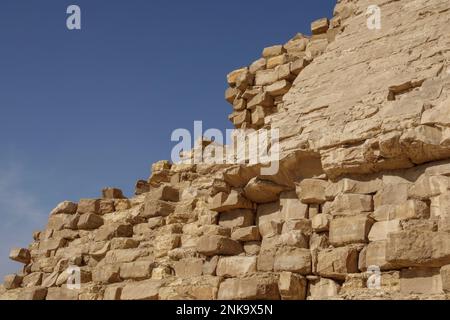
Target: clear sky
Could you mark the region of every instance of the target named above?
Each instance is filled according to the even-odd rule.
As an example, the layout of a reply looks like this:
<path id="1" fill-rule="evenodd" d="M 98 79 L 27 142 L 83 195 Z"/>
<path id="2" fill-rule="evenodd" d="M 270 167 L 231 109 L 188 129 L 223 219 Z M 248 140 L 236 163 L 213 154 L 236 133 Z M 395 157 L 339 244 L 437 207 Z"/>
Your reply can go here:
<path id="1" fill-rule="evenodd" d="M 10 247 L 26 246 L 31 242 L 33 230 L 43 230 L 49 213 L 60 201 L 99 197 L 102 187 L 117 186 L 131 197 L 136 180 L 149 177 L 151 163 L 168 158 L 175 143 L 170 141 L 172 130 L 179 128 L 193 129 L 193 120 L 202 120 L 204 128 L 232 128 L 227 118 L 232 109 L 223 99 L 226 86 L 226 74 L 259 58 L 264 47 L 284 43 L 298 32 L 309 34 L 312 20 L 331 15 L 336 0 L 307 1 L 303 0 L 214 0 L 41 0 L 2 0 L 0 6 L 0 276 L 18 271 L 21 265 L 7 261 Z M 82 13 L 82 31 L 69 31 L 66 27 L 66 8 L 72 4 L 80 5 Z"/>

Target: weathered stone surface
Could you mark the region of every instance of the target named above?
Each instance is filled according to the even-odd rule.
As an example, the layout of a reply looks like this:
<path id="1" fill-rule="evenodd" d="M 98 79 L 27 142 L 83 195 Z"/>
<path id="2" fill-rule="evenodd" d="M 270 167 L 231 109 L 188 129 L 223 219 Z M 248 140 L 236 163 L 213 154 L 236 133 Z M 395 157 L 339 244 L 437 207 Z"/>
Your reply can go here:
<path id="1" fill-rule="evenodd" d="M 228 195 L 221 193 L 218 194 L 213 198 L 210 209 L 217 212 L 222 212 L 234 210 L 239 209 L 253 209 L 253 203 L 247 199 L 238 192 L 237 191 L 233 191 Z"/>
<path id="2" fill-rule="evenodd" d="M 442 288 L 445 293 L 449 293 L 450 291 L 450 265 L 449 265 L 442 267 L 440 270 L 441 279 L 442 283 Z"/>
<path id="3" fill-rule="evenodd" d="M 264 58 L 268 58 L 280 55 L 286 52 L 283 46 L 281 45 L 277 45 L 269 47 L 268 47 L 264 49 L 262 55 Z"/>
<path id="4" fill-rule="evenodd" d="M 330 250 L 326 250 L 319 252 L 318 256 L 318 260 L 316 269 L 318 274 L 323 277 L 341 280 L 345 279 L 346 274 L 357 273 L 358 269 L 358 252 L 355 248 L 349 247 L 343 247 L 339 248 Z"/>
<path id="5" fill-rule="evenodd" d="M 200 138 L 192 150 L 183 150 L 184 163 L 159 162 L 153 165 L 150 179 L 138 181 L 133 199 L 123 199 L 120 190 L 109 188 L 103 192 L 102 199 L 84 199 L 79 203 L 63 202 L 52 211 L 45 229 L 35 232 L 27 254 L 15 253 L 12 259 L 26 264 L 17 275 L 8 276 L 0 287 L 0 299 L 44 299 L 50 287 L 48 298 L 105 299 L 266 299 L 414 299 L 447 298 L 450 257 L 450 179 L 449 62 L 449 4 L 447 0 L 388 1 L 374 0 L 382 10 L 382 29 L 365 28 L 367 3 L 359 0 L 338 1 L 331 20 L 323 19 L 312 22 L 312 37 L 297 34 L 283 46 L 275 46 L 264 50 L 263 57 L 251 65 L 232 72 L 227 77 L 228 87 L 225 97 L 233 110 L 229 118 L 236 128 L 244 129 L 254 137 L 268 129 L 277 129 L 266 151 L 280 151 L 279 171 L 272 175 L 263 173 L 261 165 L 248 158 L 257 147 L 229 144 L 222 146 L 210 139 Z M 81 266 L 82 290 L 72 295 L 66 291 L 68 265 Z M 368 272 L 381 268 L 381 291 L 367 288 Z M 209 163 L 215 154 L 227 150 L 227 163 Z"/>
<path id="6" fill-rule="evenodd" d="M 149 195 L 146 198 L 142 215 L 145 218 L 150 218 L 162 216 L 162 217 L 166 217 L 174 212 L 175 208 L 175 206 L 171 203 L 165 201 L 155 200 Z"/>
<path id="7" fill-rule="evenodd" d="M 46 299 L 47 300 L 60 300 L 64 301 L 75 300 L 79 300 L 79 290 L 74 290 L 66 288 L 48 288 Z"/>
<path id="8" fill-rule="evenodd" d="M 221 283 L 218 294 L 218 299 L 221 300 L 279 300 L 278 281 L 278 277 L 271 274 L 257 274 L 247 278 L 240 278 L 228 279 Z"/>
<path id="9" fill-rule="evenodd" d="M 216 272 L 217 276 L 230 277 L 244 277 L 256 272 L 257 257 L 223 257 L 219 259 Z"/>
<path id="10" fill-rule="evenodd" d="M 307 282 L 305 278 L 297 274 L 289 272 L 281 272 L 279 278 L 279 283 L 278 283 L 280 295 L 282 300 L 305 300 L 307 291 Z"/>
<path id="11" fill-rule="evenodd" d="M 285 221 L 303 219 L 307 218 L 308 214 L 308 205 L 302 203 L 299 200 L 295 191 L 291 191 L 289 192 L 284 192 L 280 194 L 281 218 L 285 220 Z"/>
<path id="12" fill-rule="evenodd" d="M 329 26 L 329 22 L 327 18 L 323 18 L 313 22 L 311 25 L 311 30 L 313 35 L 321 34 L 326 32 L 328 30 Z"/>
<path id="13" fill-rule="evenodd" d="M 219 225 L 223 227 L 233 229 L 237 228 L 241 228 L 250 226 L 254 224 L 255 216 L 254 212 L 250 210 L 246 209 L 237 209 L 230 211 L 226 212 L 222 212 L 219 216 Z"/>
<path id="14" fill-rule="evenodd" d="M 64 214 L 74 214 L 76 213 L 78 208 L 78 204 L 69 201 L 65 201 L 58 204 L 58 206 L 54 209 L 52 210 L 51 215 Z"/>
<path id="15" fill-rule="evenodd" d="M 81 199 L 78 204 L 78 207 L 77 212 L 81 214 L 93 213 L 95 214 L 99 213 L 100 204 L 100 200 L 98 199 Z"/>
<path id="16" fill-rule="evenodd" d="M 103 218 L 96 214 L 92 213 L 86 213 L 81 215 L 78 221 L 77 227 L 81 230 L 93 230 L 98 228 L 104 224 L 104 222 Z"/>
<path id="17" fill-rule="evenodd" d="M 125 279 L 142 280 L 150 278 L 151 276 L 154 265 L 154 261 L 140 261 L 122 264 L 120 267 L 120 278 Z"/>
<path id="18" fill-rule="evenodd" d="M 246 198 L 256 203 L 268 203 L 273 202 L 278 200 L 281 192 L 285 190 L 285 187 L 276 184 L 270 181 L 257 178 L 252 178 L 244 189 L 244 193 Z"/>
<path id="19" fill-rule="evenodd" d="M 159 290 L 163 283 L 159 280 L 147 280 L 145 281 L 137 282 L 128 284 L 123 287 L 120 298 L 122 300 L 158 300 L 159 296 Z"/>
<path id="20" fill-rule="evenodd" d="M 27 264 L 30 262 L 31 258 L 30 252 L 28 249 L 22 248 L 15 248 L 17 249 L 12 249 L 10 252 L 9 257 L 11 260 L 25 264 Z"/>
<path id="21" fill-rule="evenodd" d="M 387 240 L 388 238 L 389 233 L 401 231 L 401 224 L 400 220 L 392 220 L 388 221 L 376 222 L 372 227 L 368 237 L 371 242 L 376 241 Z"/>
<path id="22" fill-rule="evenodd" d="M 337 196 L 332 204 L 332 211 L 333 215 L 353 215 L 373 211 L 373 203 L 371 195 L 349 194 L 343 194 L 338 196 Z"/>
<path id="23" fill-rule="evenodd" d="M 368 235 L 372 226 L 373 222 L 370 218 L 365 215 L 359 215 L 355 216 L 333 219 L 330 224 L 330 243 L 335 246 L 341 246 L 354 243 L 366 243 L 368 240 Z"/>
<path id="24" fill-rule="evenodd" d="M 330 279 L 321 278 L 320 280 L 316 281 L 310 283 L 309 288 L 309 298 L 314 300 L 315 299 L 317 300 L 330 298 L 337 297 L 338 294 L 341 288 L 339 284 L 336 282 Z"/>
<path id="25" fill-rule="evenodd" d="M 104 188 L 102 191 L 102 195 L 104 199 L 121 199 L 125 198 L 123 194 L 122 190 L 121 190 L 117 188 Z"/>
<path id="26" fill-rule="evenodd" d="M 16 274 L 12 274 L 10 275 L 6 275 L 4 278 L 4 288 L 8 290 L 19 288 L 22 283 L 24 277 Z"/>
<path id="27" fill-rule="evenodd" d="M 244 242 L 259 241 L 261 240 L 261 236 L 259 230 L 259 228 L 255 226 L 251 226 L 251 227 L 240 228 L 235 230 L 231 235 L 231 238 L 236 241 Z"/>
<path id="28" fill-rule="evenodd" d="M 202 259 L 198 258 L 184 258 L 186 259 L 182 259 L 179 261 L 175 262 L 174 267 L 175 273 L 177 277 L 186 278 L 201 276 L 203 273 L 204 263 Z"/>
<path id="29" fill-rule="evenodd" d="M 302 203 L 309 204 L 321 204 L 326 201 L 325 192 L 328 183 L 326 181 L 317 179 L 305 179 L 298 185 L 296 191 L 298 196 Z"/>
<path id="30" fill-rule="evenodd" d="M 409 231 L 403 231 L 389 234 L 386 250 L 386 258 L 388 262 L 405 267 L 440 267 L 450 263 L 450 234 L 443 232 L 420 231 L 416 230 L 411 230 Z"/>
<path id="31" fill-rule="evenodd" d="M 400 278 L 400 289 L 403 294 L 439 294 L 443 293 L 442 282 L 439 268 L 432 268 L 428 269 L 405 269 L 401 271 Z"/>
<path id="32" fill-rule="evenodd" d="M 286 247 L 282 247 L 277 251 L 274 262 L 274 270 L 277 272 L 283 271 L 287 271 L 297 273 L 304 275 L 310 274 L 312 269 L 312 265 L 311 254 L 309 250 L 300 248 L 290 247 L 284 246 Z"/>
<path id="33" fill-rule="evenodd" d="M 200 238 L 197 244 L 197 250 L 198 252 L 207 256 L 222 255 L 237 255 L 241 253 L 243 249 L 239 242 L 233 240 L 226 237 L 215 235 L 211 235 L 209 236 L 204 236 Z"/>
<path id="34" fill-rule="evenodd" d="M 329 230 L 329 225 L 332 218 L 330 215 L 324 214 L 318 214 L 312 218 L 312 225 L 313 231 L 318 233 L 323 232 L 325 232 Z"/>

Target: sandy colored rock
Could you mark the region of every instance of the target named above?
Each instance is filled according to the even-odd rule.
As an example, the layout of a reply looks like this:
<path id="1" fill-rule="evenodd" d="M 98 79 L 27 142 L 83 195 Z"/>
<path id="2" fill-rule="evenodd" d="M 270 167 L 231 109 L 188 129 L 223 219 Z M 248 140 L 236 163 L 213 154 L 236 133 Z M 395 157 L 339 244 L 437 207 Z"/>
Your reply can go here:
<path id="1" fill-rule="evenodd" d="M 221 283 L 218 294 L 218 299 L 221 300 L 279 300 L 278 281 L 278 277 L 271 274 L 257 274 L 247 278 L 241 278 L 228 279 Z"/>
<path id="2" fill-rule="evenodd" d="M 204 236 L 200 238 L 197 244 L 197 250 L 198 252 L 207 256 L 222 255 L 236 255 L 241 253 L 243 249 L 239 242 L 233 240 L 226 237 L 215 235 L 211 235 L 209 236 Z"/>

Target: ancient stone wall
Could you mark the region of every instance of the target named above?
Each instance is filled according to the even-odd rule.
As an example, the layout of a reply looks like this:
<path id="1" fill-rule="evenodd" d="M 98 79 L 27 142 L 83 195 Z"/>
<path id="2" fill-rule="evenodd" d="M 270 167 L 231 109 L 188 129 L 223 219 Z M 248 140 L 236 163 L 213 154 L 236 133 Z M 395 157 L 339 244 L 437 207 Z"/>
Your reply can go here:
<path id="1" fill-rule="evenodd" d="M 0 299 L 100 299 L 111 300 L 172 299 L 282 299 L 286 300 L 323 299 L 448 299 L 450 291 L 450 150 L 447 137 L 450 124 L 450 71 L 450 4 L 448 0 L 366 1 L 338 1 L 333 20 L 313 23 L 313 37 L 297 36 L 286 45 L 265 49 L 261 60 L 228 76 L 227 100 L 234 103 L 236 126 L 257 129 L 268 127 L 280 128 L 280 170 L 274 175 L 261 175 L 261 165 L 210 164 L 194 163 L 173 164 L 165 160 L 154 164 L 150 179 L 137 181 L 135 197 L 126 199 L 118 189 L 106 188 L 99 199 L 82 199 L 77 203 L 63 202 L 52 211 L 45 230 L 34 233 L 34 242 L 27 248 L 12 250 L 10 258 L 24 265 L 22 272 L 6 277 L 0 292 Z M 365 11 L 370 4 L 378 4 L 383 14 L 383 29 L 367 30 Z M 68 268 L 79 267 L 81 289 L 68 289 Z M 291 69 L 289 78 L 277 79 L 281 68 Z M 330 27 L 337 30 L 335 40 L 329 44 Z M 300 73 L 291 72 L 296 63 L 303 65 Z M 272 81 L 261 82 L 270 73 Z"/>

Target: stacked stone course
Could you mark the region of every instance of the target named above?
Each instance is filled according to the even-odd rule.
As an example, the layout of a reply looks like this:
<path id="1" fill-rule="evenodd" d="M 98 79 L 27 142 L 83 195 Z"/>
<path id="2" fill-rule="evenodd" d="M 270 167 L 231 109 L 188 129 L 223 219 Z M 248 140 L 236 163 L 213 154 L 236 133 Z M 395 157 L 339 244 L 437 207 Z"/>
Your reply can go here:
<path id="1" fill-rule="evenodd" d="M 0 299 L 148 300 L 187 299 L 284 300 L 351 299 L 448 299 L 450 292 L 450 149 L 446 139 L 450 125 L 450 76 L 449 25 L 450 5 L 447 0 L 375 1 L 382 8 L 384 29 L 372 33 L 366 29 L 366 1 L 338 0 L 332 20 L 322 19 L 312 23 L 312 37 L 297 36 L 285 45 L 266 48 L 261 59 L 251 65 L 228 75 L 227 101 L 234 104 L 233 120 L 236 127 L 260 129 L 269 126 L 280 129 L 280 170 L 274 175 L 261 175 L 261 165 L 172 163 L 163 161 L 153 164 L 150 179 L 137 181 L 135 195 L 128 199 L 116 188 L 103 189 L 101 199 L 82 199 L 76 203 L 65 200 L 51 212 L 46 229 L 33 235 L 34 241 L 29 247 L 11 250 L 10 258 L 25 266 L 19 273 L 6 276 L 0 290 Z M 67 286 L 69 266 L 79 266 L 81 289 L 73 290 Z M 283 68 L 291 71 L 286 79 L 276 78 Z M 301 72 L 292 72 L 299 63 Z M 200 147 L 212 142 L 200 141 Z"/>

